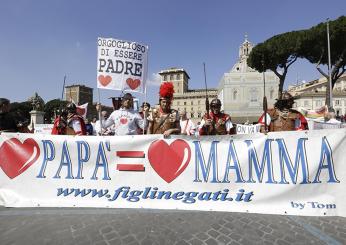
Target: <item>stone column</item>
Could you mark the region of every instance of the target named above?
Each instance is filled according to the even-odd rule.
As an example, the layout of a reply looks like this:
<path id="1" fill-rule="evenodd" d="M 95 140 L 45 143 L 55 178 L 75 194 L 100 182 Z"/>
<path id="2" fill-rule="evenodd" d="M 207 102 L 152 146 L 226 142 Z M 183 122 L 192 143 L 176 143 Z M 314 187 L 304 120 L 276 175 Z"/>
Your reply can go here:
<path id="1" fill-rule="evenodd" d="M 32 110 L 31 112 L 30 110 L 31 118 L 31 122 L 29 126 L 30 129 L 37 124 L 44 124 L 44 114 L 46 114 L 42 111 Z"/>

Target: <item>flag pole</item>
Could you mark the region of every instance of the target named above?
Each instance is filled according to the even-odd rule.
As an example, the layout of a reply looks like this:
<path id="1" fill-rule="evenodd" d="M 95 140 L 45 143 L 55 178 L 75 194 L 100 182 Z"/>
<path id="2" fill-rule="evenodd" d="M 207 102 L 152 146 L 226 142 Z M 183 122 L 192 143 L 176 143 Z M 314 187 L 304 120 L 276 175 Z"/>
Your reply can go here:
<path id="1" fill-rule="evenodd" d="M 62 92 L 61 99 L 62 101 L 64 97 L 65 85 L 66 79 L 66 75 L 64 75 L 64 78 Z"/>
<path id="2" fill-rule="evenodd" d="M 265 73 L 264 58 L 263 56 L 262 60 L 262 64 L 263 70 L 262 75 L 263 73 L 263 103 L 264 119 L 264 130 L 265 132 L 263 133 L 267 134 L 268 133 L 267 116 L 268 105 L 267 105 L 266 88 Z"/>
<path id="3" fill-rule="evenodd" d="M 103 127 L 102 122 L 102 116 L 101 114 L 102 108 L 100 100 L 100 90 L 101 89 L 97 88 L 98 92 L 98 101 L 100 108 L 98 112 L 100 125 L 100 133 L 101 137 L 103 135 L 102 131 Z"/>
<path id="4" fill-rule="evenodd" d="M 146 77 L 144 89 L 144 99 L 145 103 L 149 103 L 147 101 L 147 80 L 148 72 L 148 68 L 147 68 L 146 75 Z M 142 132 L 143 130 L 143 136 L 145 133 L 145 128 L 147 121 L 147 117 L 146 117 L 144 112 L 143 111 L 144 123 L 143 128 Z M 149 66 L 148 61 L 148 56 L 149 52 L 148 51 L 149 47 L 147 45 L 147 55 L 146 57 L 147 65 L 146 67 L 148 67 Z"/>
<path id="5" fill-rule="evenodd" d="M 329 96 L 330 98 L 328 107 L 329 106 L 332 110 L 333 106 L 333 97 L 332 92 L 333 88 L 332 87 L 331 70 L 331 60 L 330 47 L 330 43 L 329 26 L 329 18 L 327 18 L 327 34 L 328 52 L 328 67 L 329 85 L 330 89 L 329 94 L 330 92 Z"/>

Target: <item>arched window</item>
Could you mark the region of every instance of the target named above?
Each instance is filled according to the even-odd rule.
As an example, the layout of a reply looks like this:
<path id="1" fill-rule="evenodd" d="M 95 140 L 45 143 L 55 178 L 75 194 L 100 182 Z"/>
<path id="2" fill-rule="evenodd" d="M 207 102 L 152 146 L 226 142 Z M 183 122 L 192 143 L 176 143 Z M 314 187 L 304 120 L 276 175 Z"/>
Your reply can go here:
<path id="1" fill-rule="evenodd" d="M 237 93 L 239 93 L 235 90 L 234 92 L 233 90 L 233 100 L 237 100 Z"/>
<path id="2" fill-rule="evenodd" d="M 270 99 L 273 99 L 274 94 L 274 90 L 272 88 L 270 91 Z"/>
<path id="3" fill-rule="evenodd" d="M 250 91 L 250 101 L 253 102 L 257 102 L 258 100 L 258 92 L 256 88 L 252 88 Z"/>

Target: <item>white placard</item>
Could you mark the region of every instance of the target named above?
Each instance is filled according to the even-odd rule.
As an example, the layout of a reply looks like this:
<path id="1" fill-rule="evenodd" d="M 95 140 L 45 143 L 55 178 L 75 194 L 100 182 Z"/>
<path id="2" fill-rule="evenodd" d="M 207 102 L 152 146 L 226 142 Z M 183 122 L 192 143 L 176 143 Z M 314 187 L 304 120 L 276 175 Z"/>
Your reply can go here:
<path id="1" fill-rule="evenodd" d="M 34 127 L 34 133 L 37 134 L 37 133 L 40 134 L 48 134 L 50 135 L 52 131 L 53 125 L 54 124 L 35 124 Z"/>
<path id="2" fill-rule="evenodd" d="M 123 91 L 126 90 L 133 92 L 139 92 L 144 93 L 147 74 L 148 52 L 148 46 L 135 42 L 121 40 L 110 38 L 105 38 L 99 37 L 97 43 L 98 47 L 97 68 L 97 88 L 119 90 Z"/>

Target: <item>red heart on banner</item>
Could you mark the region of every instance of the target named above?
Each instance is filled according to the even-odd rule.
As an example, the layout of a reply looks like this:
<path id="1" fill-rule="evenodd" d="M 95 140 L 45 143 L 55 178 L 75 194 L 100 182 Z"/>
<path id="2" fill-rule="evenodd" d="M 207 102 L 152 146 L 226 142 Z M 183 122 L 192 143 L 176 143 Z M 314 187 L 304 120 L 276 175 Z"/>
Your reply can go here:
<path id="1" fill-rule="evenodd" d="M 127 118 L 123 118 L 125 117 L 121 118 L 120 119 L 120 123 L 122 124 L 126 124 L 127 122 Z"/>
<path id="2" fill-rule="evenodd" d="M 101 85 L 105 87 L 112 81 L 112 77 L 108 75 L 106 76 L 100 75 L 99 74 L 98 79 Z"/>
<path id="3" fill-rule="evenodd" d="M 172 182 L 176 178 L 183 172 L 188 165 L 190 161 L 191 155 L 191 151 L 189 146 L 184 140 L 178 139 L 169 145 L 163 140 L 158 140 L 153 142 L 150 146 L 148 152 L 148 158 L 151 165 L 158 175 L 168 183 Z"/>
<path id="4" fill-rule="evenodd" d="M 126 82 L 131 89 L 134 90 L 138 87 L 140 86 L 141 82 L 139 79 L 135 79 L 133 80 L 132 78 L 128 78 L 126 81 Z"/>
<path id="5" fill-rule="evenodd" d="M 37 143 L 34 139 L 30 138 L 26 139 L 22 144 L 17 138 L 12 138 L 7 140 L 1 145 L 0 150 L 0 166 L 4 172 L 8 177 L 12 179 L 23 173 L 25 171 L 37 160 L 40 154 L 40 149 Z"/>

